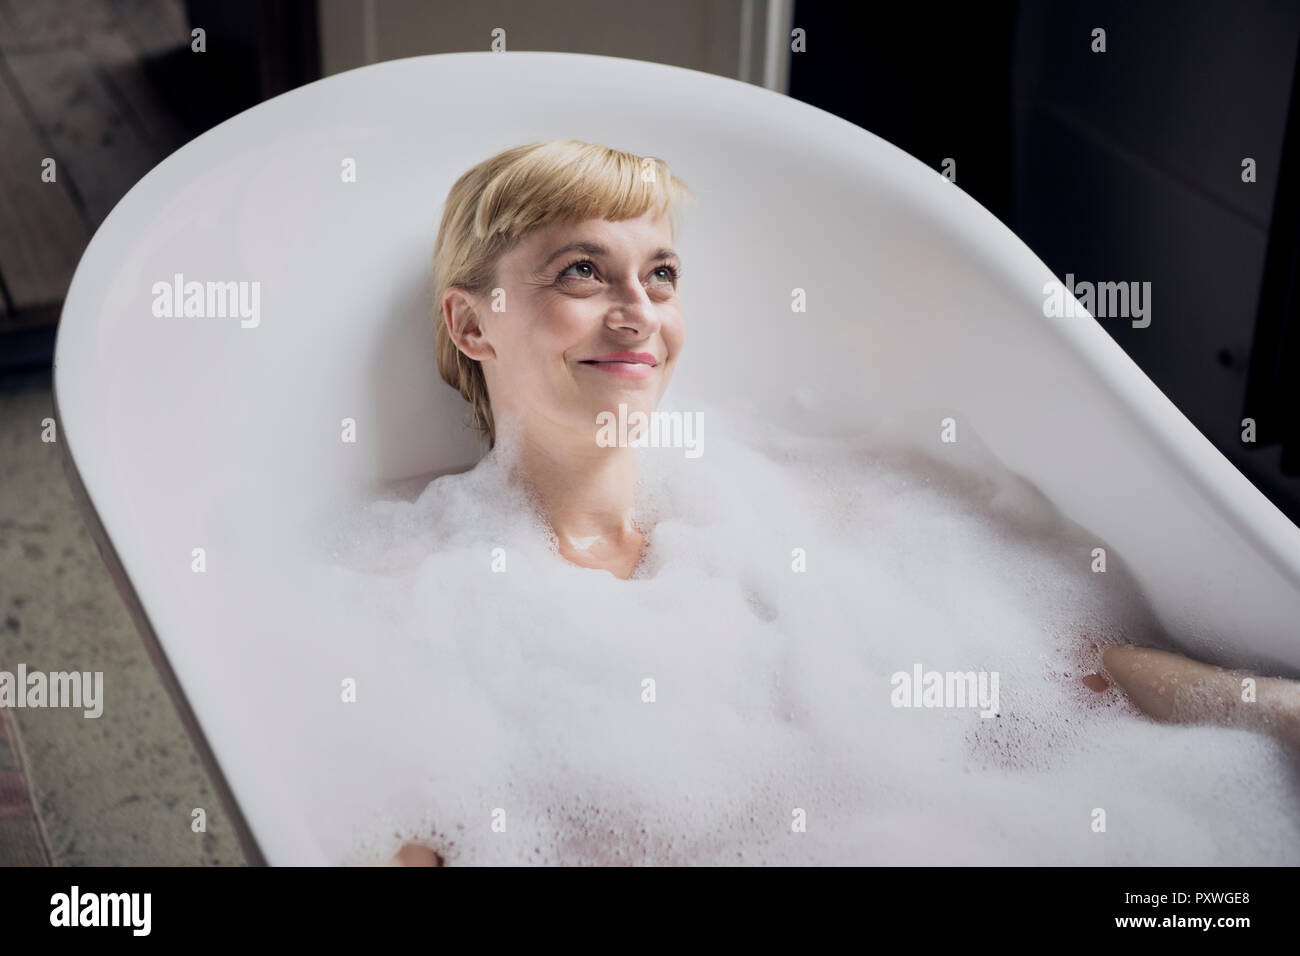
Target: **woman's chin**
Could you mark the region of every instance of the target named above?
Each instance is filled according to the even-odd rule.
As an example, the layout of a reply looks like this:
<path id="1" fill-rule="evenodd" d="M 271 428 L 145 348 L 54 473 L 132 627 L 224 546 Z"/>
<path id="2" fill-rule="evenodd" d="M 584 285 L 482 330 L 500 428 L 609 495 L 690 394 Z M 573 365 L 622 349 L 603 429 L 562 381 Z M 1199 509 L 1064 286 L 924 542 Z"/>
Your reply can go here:
<path id="1" fill-rule="evenodd" d="M 604 412 L 619 413 L 620 407 L 624 408 L 624 414 L 635 412 L 648 414 L 656 409 L 663 391 L 658 382 L 635 383 L 611 383 L 604 387 L 585 390 L 582 405 L 591 410 L 593 416 Z"/>
<path id="2" fill-rule="evenodd" d="M 606 416 L 648 416 L 656 409 L 658 394 L 626 393 L 609 396 L 606 400 L 593 403 L 593 419 L 603 421 Z"/>

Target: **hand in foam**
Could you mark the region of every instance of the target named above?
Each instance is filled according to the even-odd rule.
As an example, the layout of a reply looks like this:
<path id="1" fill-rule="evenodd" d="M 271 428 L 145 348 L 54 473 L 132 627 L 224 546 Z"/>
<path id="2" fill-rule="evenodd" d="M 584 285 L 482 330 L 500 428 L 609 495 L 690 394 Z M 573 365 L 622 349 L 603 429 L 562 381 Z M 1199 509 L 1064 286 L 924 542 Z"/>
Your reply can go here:
<path id="1" fill-rule="evenodd" d="M 440 856 L 429 848 L 415 844 L 406 844 L 398 852 L 386 865 L 391 866 L 440 866 L 444 865 Z"/>
<path id="2" fill-rule="evenodd" d="M 1263 677 L 1212 666 L 1169 652 L 1128 645 L 1114 645 L 1103 650 L 1102 660 L 1105 670 L 1142 711 L 1160 720 L 1181 723 L 1214 723 L 1270 733 L 1291 746 L 1300 749 L 1300 682 L 1281 678 Z"/>

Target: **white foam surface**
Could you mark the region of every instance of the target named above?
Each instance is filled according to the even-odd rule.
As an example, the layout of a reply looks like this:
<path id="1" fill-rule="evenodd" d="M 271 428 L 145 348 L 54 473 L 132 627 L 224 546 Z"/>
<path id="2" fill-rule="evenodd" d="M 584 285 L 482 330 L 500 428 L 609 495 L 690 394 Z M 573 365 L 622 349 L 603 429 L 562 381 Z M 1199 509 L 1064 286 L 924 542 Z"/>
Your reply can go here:
<path id="1" fill-rule="evenodd" d="M 1100 669 L 1100 645 L 1121 641 L 1161 646 L 1165 638 L 1117 554 L 984 450 L 972 423 L 958 421 L 958 442 L 942 443 L 938 419 L 886 422 L 855 436 L 807 437 L 708 407 L 705 454 L 691 460 L 675 449 L 643 449 L 637 521 L 650 530 L 649 551 L 632 580 L 570 565 L 555 553 L 546 527 L 506 475 L 501 447 L 468 473 L 437 478 L 414 500 L 368 501 L 322 525 L 312 587 L 319 589 L 319 633 L 347 636 L 301 644 L 309 684 L 326 688 L 356 680 L 355 704 L 325 692 L 293 704 L 305 740 L 298 776 L 299 806 L 333 862 L 383 861 L 406 840 L 431 845 L 452 865 L 626 863 L 671 864 L 1300 864 L 1300 778 L 1279 743 L 1241 729 L 1161 725 L 1139 715 L 1115 687 L 1094 693 L 1081 680 Z M 904 708 L 891 704 L 891 674 L 924 670 L 999 673 L 999 716 L 982 719 L 977 708 Z M 1107 572 L 1091 571 L 1095 547 L 1107 547 Z M 1095 810 L 1105 810 L 1106 832 L 1094 832 Z M 794 572 L 795 549 L 802 549 L 807 570 Z M 654 680 L 654 703 L 642 699 L 646 679 Z M 791 829 L 799 809 L 807 819 L 804 833 Z"/>

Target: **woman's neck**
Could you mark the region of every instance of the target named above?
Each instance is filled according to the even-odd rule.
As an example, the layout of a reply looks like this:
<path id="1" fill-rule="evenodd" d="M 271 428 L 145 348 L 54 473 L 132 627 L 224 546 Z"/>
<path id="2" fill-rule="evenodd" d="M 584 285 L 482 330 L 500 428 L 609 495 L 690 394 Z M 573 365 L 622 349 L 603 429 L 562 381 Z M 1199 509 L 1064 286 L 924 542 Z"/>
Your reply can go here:
<path id="1" fill-rule="evenodd" d="M 633 520 L 639 473 L 635 451 L 629 447 L 607 448 L 596 446 L 591 435 L 542 437 L 532 430 L 510 435 L 507 454 L 512 472 L 525 484 L 555 534 L 560 552 L 569 561 L 585 566 L 604 568 L 625 579 L 634 570 L 644 539 Z"/>

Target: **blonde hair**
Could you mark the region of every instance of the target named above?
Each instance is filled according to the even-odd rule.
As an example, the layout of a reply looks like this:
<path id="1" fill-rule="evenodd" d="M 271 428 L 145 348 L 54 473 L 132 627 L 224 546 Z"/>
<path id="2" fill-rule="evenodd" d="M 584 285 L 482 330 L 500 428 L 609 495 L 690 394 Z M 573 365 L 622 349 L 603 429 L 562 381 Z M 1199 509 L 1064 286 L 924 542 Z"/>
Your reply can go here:
<path id="1" fill-rule="evenodd" d="M 456 285 L 475 295 L 486 295 L 494 286 L 498 259 L 534 229 L 555 222 L 574 223 L 596 218 L 619 221 L 638 217 L 651 210 L 668 215 L 674 238 L 678 229 L 677 209 L 693 192 L 672 174 L 664 161 L 575 140 L 555 140 L 510 148 L 472 167 L 455 182 L 447 197 L 433 255 L 436 355 L 440 375 L 469 402 L 474 425 L 491 446 L 495 440 L 495 427 L 481 363 L 465 355 L 454 343 L 446 326 L 442 302 L 445 291 Z"/>

